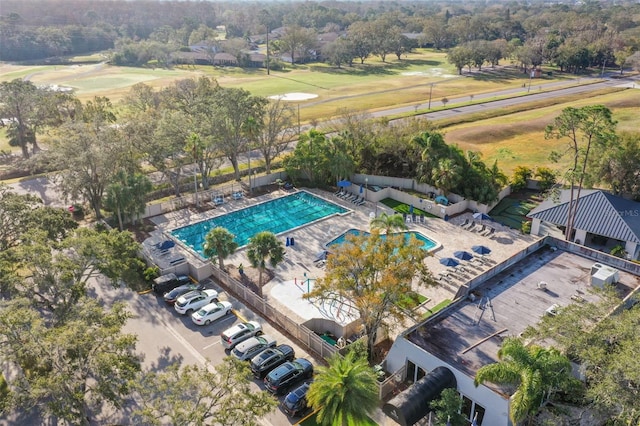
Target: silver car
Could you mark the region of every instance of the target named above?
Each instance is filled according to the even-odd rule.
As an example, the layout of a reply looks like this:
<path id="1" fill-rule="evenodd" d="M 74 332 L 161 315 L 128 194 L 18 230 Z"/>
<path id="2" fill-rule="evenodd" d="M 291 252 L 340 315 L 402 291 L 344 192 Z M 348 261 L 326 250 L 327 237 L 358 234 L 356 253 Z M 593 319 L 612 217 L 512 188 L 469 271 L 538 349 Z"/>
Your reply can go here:
<path id="1" fill-rule="evenodd" d="M 176 312 L 182 315 L 189 315 L 204 306 L 217 300 L 218 292 L 212 289 L 207 289 L 203 290 L 195 290 L 187 293 L 179 297 L 178 298 L 175 303 L 174 308 Z"/>
<path id="2" fill-rule="evenodd" d="M 232 352 L 237 359 L 244 361 L 249 361 L 256 355 L 265 349 L 271 347 L 275 347 L 277 343 L 275 339 L 267 335 L 261 335 L 263 336 L 253 337 L 237 345 Z"/>
<path id="3" fill-rule="evenodd" d="M 257 336 L 262 334 L 262 327 L 257 321 L 250 321 L 237 324 L 221 333 L 221 343 L 224 348 L 231 350 L 239 343 L 244 341 L 252 337 Z"/>

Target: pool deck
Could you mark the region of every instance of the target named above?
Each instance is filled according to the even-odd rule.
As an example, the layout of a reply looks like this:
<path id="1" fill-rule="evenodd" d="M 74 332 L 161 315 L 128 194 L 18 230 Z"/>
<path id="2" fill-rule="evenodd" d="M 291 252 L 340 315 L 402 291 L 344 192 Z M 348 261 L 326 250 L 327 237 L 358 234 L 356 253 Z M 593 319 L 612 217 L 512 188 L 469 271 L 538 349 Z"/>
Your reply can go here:
<path id="1" fill-rule="evenodd" d="M 351 320 L 351 316 L 318 304 L 313 304 L 302 298 L 307 286 L 299 284 L 306 279 L 314 279 L 323 276 L 325 270 L 314 265 L 314 261 L 325 248 L 325 244 L 352 228 L 369 230 L 370 214 L 393 213 L 391 209 L 379 203 L 375 206 L 371 201 L 360 207 L 336 197 L 332 193 L 315 189 L 305 190 L 327 200 L 351 209 L 351 213 L 339 216 L 333 216 L 279 235 L 284 244 L 287 237 L 294 237 L 295 245 L 287 247 L 285 260 L 274 269 L 275 277 L 263 287 L 263 295 L 271 304 L 301 323 L 313 317 L 331 318 L 340 323 Z M 426 223 L 408 223 L 409 229 L 419 232 L 440 244 L 425 261 L 434 276 L 452 270 L 440 264 L 439 259 L 453 256 L 454 251 L 465 250 L 471 252 L 472 245 L 484 245 L 492 250 L 490 257 L 496 263 L 507 259 L 539 238 L 522 234 L 494 222 L 489 225 L 495 229 L 492 239 L 463 229 L 459 225 L 467 219 L 472 220 L 470 212 L 446 221 L 434 218 L 426 218 Z M 285 191 L 276 191 L 259 197 L 230 200 L 213 210 L 197 213 L 185 209 L 153 218 L 153 222 L 163 231 L 168 231 L 271 199 L 287 195 Z M 453 299 L 463 281 L 452 280 L 436 287 L 418 289 L 419 293 L 429 298 L 426 308 L 432 307 L 446 299 Z M 251 264 L 246 257 L 246 249 L 241 249 L 224 261 L 228 265 Z M 467 276 L 480 274 L 480 269 L 467 267 Z M 392 331 L 392 335 L 405 329 L 408 323 Z"/>

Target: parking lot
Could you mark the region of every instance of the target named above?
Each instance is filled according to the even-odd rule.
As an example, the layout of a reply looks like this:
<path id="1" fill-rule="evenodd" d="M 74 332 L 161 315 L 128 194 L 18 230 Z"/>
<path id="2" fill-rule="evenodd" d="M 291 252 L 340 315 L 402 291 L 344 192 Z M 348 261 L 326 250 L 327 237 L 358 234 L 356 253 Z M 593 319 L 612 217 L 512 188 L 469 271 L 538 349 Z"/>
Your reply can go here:
<path id="1" fill-rule="evenodd" d="M 103 299 L 107 305 L 117 300 L 125 300 L 134 316 L 128 323 L 124 331 L 136 334 L 138 338 L 137 351 L 143 355 L 143 368 L 161 369 L 172 363 L 201 364 L 208 362 L 213 365 L 219 364 L 228 353 L 221 344 L 220 335 L 223 331 L 240 322 L 247 321 L 258 321 L 262 326 L 264 334 L 275 338 L 278 345 L 284 343 L 294 347 L 296 357 L 304 357 L 317 366 L 317 361 L 295 343 L 228 294 L 210 280 L 206 280 L 203 284 L 218 291 L 220 300 L 227 300 L 233 304 L 234 313 L 224 317 L 206 326 L 195 325 L 189 316 L 178 314 L 173 307 L 165 303 L 162 297 L 152 292 L 140 295 L 124 288 L 116 290 L 111 289 L 108 284 L 94 286 L 95 296 Z M 278 407 L 274 412 L 263 419 L 261 423 L 266 426 L 282 426 L 295 424 L 299 419 L 289 418 Z M 263 382 L 253 379 L 253 385 L 256 390 L 265 390 Z M 283 397 L 278 398 L 281 402 Z"/>

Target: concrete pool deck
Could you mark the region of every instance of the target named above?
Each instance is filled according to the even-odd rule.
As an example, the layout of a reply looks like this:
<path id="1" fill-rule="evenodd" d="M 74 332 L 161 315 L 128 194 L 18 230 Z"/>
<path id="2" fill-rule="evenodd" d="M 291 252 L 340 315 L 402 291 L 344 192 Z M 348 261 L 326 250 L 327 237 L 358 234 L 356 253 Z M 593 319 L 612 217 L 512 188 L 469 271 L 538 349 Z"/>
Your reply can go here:
<path id="1" fill-rule="evenodd" d="M 352 210 L 352 212 L 341 216 L 334 216 L 279 235 L 284 245 L 287 237 L 295 239 L 295 245 L 287 247 L 285 260 L 274 269 L 274 278 L 262 288 L 264 297 L 275 307 L 301 323 L 312 317 L 329 318 L 331 311 L 306 301 L 302 297 L 306 289 L 298 283 L 307 279 L 315 279 L 324 275 L 324 269 L 317 267 L 313 262 L 325 248 L 325 244 L 350 229 L 368 230 L 371 212 L 392 214 L 393 210 L 379 203 L 368 202 L 360 207 L 336 197 L 332 193 L 315 189 L 304 189 L 308 192 Z M 425 261 L 434 276 L 452 270 L 440 264 L 439 259 L 453 256 L 454 251 L 465 250 L 471 252 L 472 245 L 484 245 L 492 250 L 490 257 L 497 263 L 507 259 L 539 238 L 517 232 L 494 222 L 486 224 L 496 229 L 491 239 L 459 227 L 466 219 L 472 220 L 470 212 L 453 218 L 448 222 L 434 218 L 427 218 L 425 224 L 408 223 L 409 230 L 417 231 L 440 244 Z M 213 210 L 197 213 L 185 209 L 153 218 L 154 223 L 165 232 L 271 199 L 283 196 L 290 193 L 279 190 L 261 196 L 229 201 Z M 432 307 L 446 299 L 453 300 L 460 285 L 454 281 L 430 288 L 416 289 L 419 293 L 429 298 L 426 308 Z M 250 264 L 246 256 L 246 249 L 241 249 L 224 261 L 228 265 Z M 343 323 L 347 316 L 338 312 L 337 323 Z M 468 267 L 469 275 L 481 273 Z"/>

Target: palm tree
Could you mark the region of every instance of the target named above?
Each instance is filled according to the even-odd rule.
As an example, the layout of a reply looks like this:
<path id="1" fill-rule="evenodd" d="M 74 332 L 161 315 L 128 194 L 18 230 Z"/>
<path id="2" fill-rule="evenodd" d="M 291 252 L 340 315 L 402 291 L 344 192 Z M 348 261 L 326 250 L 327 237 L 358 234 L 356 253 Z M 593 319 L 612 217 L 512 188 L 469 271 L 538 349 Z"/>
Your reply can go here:
<path id="1" fill-rule="evenodd" d="M 461 174 L 462 170 L 454 160 L 450 158 L 444 158 L 439 160 L 437 165 L 432 172 L 432 178 L 435 186 L 443 191 L 444 195 L 446 195 L 457 186 L 461 178 Z"/>
<path id="2" fill-rule="evenodd" d="M 375 373 L 368 363 L 365 357 L 358 357 L 355 351 L 349 351 L 345 357 L 335 354 L 328 360 L 329 367 L 319 367 L 313 383 L 310 386 L 307 396 L 308 401 L 314 410 L 318 410 L 317 419 L 322 426 L 341 426 L 361 424 L 367 421 L 368 415 L 378 406 L 378 387 Z"/>
<path id="3" fill-rule="evenodd" d="M 384 230 L 388 234 L 395 229 L 407 229 L 407 226 L 402 215 L 398 214 L 389 215 L 386 213 L 382 213 L 379 217 L 373 218 L 370 223 L 370 228 L 374 229 L 375 228 Z"/>
<path id="4" fill-rule="evenodd" d="M 561 389 L 566 389 L 576 380 L 572 378 L 570 361 L 555 348 L 545 348 L 535 345 L 525 346 L 520 338 L 507 338 L 498 352 L 499 362 L 481 367 L 476 374 L 474 382 L 475 387 L 487 381 L 498 384 L 515 386 L 516 390 L 511 402 L 510 413 L 511 420 L 515 425 L 537 412 L 544 401 L 549 399 L 554 391 Z"/>
<path id="5" fill-rule="evenodd" d="M 266 231 L 258 233 L 250 239 L 247 251 L 247 256 L 253 267 L 258 268 L 259 272 L 259 278 L 258 287 L 261 294 L 262 292 L 262 278 L 263 272 L 266 268 L 267 259 L 269 259 L 269 263 L 273 268 L 284 259 L 285 252 L 283 245 L 272 232 Z"/>
<path id="6" fill-rule="evenodd" d="M 235 236 L 225 228 L 221 227 L 217 227 L 207 232 L 209 233 L 205 236 L 204 251 L 204 255 L 210 259 L 216 256 L 218 257 L 219 267 L 221 270 L 225 270 L 223 260 L 230 255 L 234 253 L 238 246 L 238 245 L 235 241 Z"/>

